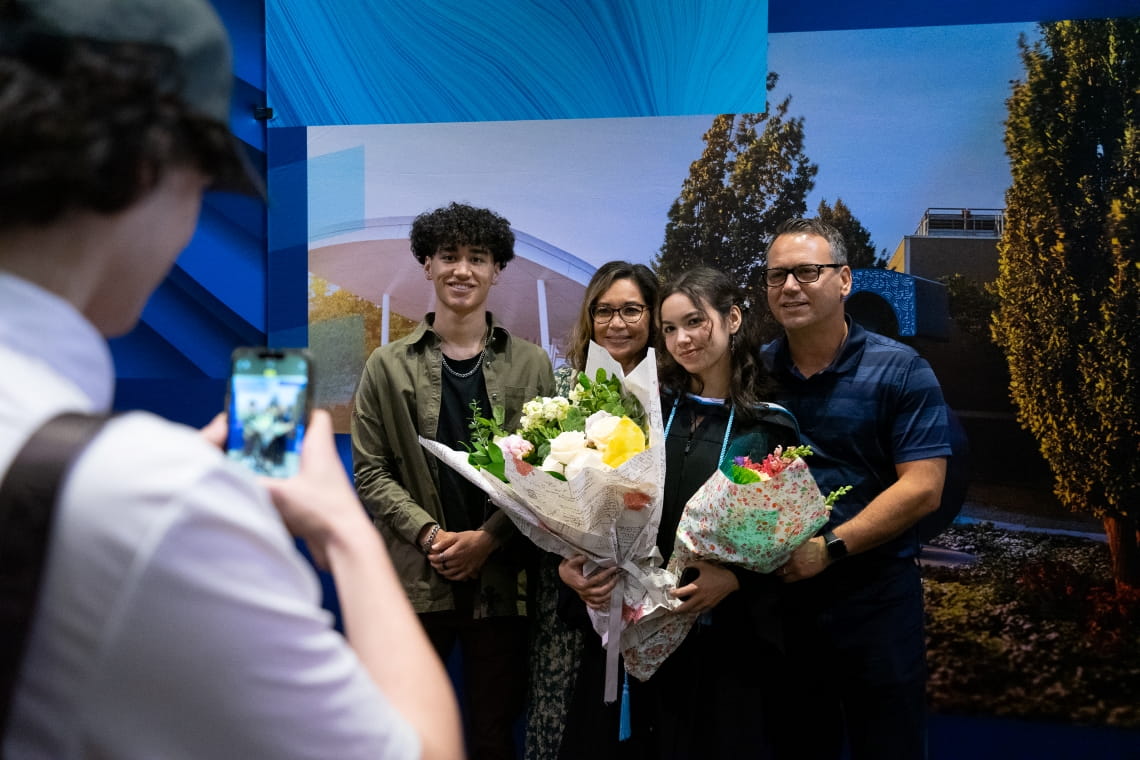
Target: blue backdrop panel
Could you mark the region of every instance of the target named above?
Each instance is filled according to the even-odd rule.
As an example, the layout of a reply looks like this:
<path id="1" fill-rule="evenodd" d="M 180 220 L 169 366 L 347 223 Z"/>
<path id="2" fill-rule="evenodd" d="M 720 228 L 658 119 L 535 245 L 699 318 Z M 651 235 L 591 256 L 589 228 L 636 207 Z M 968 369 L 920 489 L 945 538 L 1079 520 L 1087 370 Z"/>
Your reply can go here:
<path id="1" fill-rule="evenodd" d="M 770 0 L 769 29 L 773 32 L 788 32 L 932 26 L 1065 20 L 1085 18 L 1105 18 L 1140 14 L 1140 2 L 1136 0 L 1012 0 L 1005 3 L 991 0 L 960 0 L 950 3 L 886 0 L 855 3 L 848 0 L 816 0 L 809 4 L 788 0 Z"/>
<path id="2" fill-rule="evenodd" d="M 308 304 L 307 283 L 308 261 L 308 177 L 306 129 L 298 127 L 270 130 L 268 186 L 271 199 L 269 218 L 268 259 L 267 273 L 270 285 L 268 308 L 268 344 L 278 347 L 308 346 Z"/>
<path id="3" fill-rule="evenodd" d="M 268 95 L 275 112 L 274 126 L 675 115 L 764 110 L 768 5 L 762 0 L 691 0 L 682 3 L 657 0 L 555 0 L 543 3 L 490 0 L 387 0 L 365 3 L 354 0 L 268 0 L 266 7 Z"/>
<path id="4" fill-rule="evenodd" d="M 117 373 L 115 405 L 118 409 L 148 409 L 175 420 L 201 426 L 222 409 L 229 354 L 234 346 L 265 344 L 267 327 L 266 206 L 258 200 L 223 194 L 207 194 L 196 234 L 169 276 L 151 298 L 135 331 L 110 343 Z M 264 104 L 265 45 L 263 0 L 215 0 L 215 5 L 230 34 L 234 50 L 235 81 L 230 123 L 234 133 L 242 140 L 253 163 L 265 170 L 265 123 L 256 119 L 254 108 Z"/>

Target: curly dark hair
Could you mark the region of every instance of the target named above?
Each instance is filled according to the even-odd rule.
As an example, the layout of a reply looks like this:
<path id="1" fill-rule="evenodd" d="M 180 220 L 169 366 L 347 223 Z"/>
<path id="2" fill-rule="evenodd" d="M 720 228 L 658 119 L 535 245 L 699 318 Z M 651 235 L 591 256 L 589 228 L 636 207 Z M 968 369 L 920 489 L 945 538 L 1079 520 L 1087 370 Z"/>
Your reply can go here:
<path id="1" fill-rule="evenodd" d="M 591 312 L 600 297 L 618 280 L 630 279 L 637 287 L 650 312 L 642 317 L 649 320 L 649 328 L 647 346 L 655 346 L 657 330 L 655 312 L 659 283 L 651 270 L 643 264 L 634 264 L 624 261 L 610 261 L 600 266 L 588 283 L 581 309 L 570 334 L 566 358 L 568 363 L 578 371 L 585 368 L 589 344 L 594 336 L 594 324 Z"/>
<path id="2" fill-rule="evenodd" d="M 0 155 L 5 156 L 0 178 L 0 227 L 49 224 L 71 210 L 85 210 L 109 214 L 125 209 L 157 185 L 166 169 L 175 165 L 193 166 L 214 177 L 226 159 L 228 127 L 192 113 L 177 95 L 172 52 L 166 47 L 133 43 L 112 43 L 43 34 L 11 35 L 0 44 Z M 0 3 L 0 22 L 19 19 L 19 4 Z"/>
<path id="3" fill-rule="evenodd" d="M 730 384 L 730 400 L 738 415 L 745 419 L 754 419 L 757 405 L 771 397 L 776 388 L 776 383 L 760 361 L 759 350 L 762 341 L 760 320 L 747 303 L 743 292 L 728 276 L 716 269 L 702 266 L 687 270 L 661 286 L 656 317 L 660 324 L 660 304 L 672 294 L 686 295 L 697 308 L 711 318 L 710 309 L 718 314 L 721 319 L 727 319 L 733 306 L 738 306 L 743 317 L 740 327 L 730 343 L 732 373 Z M 691 390 L 695 379 L 676 361 L 665 347 L 660 329 L 658 335 L 658 356 L 659 380 L 662 388 L 676 396 Z"/>
<path id="4" fill-rule="evenodd" d="M 410 242 L 413 255 L 421 265 L 440 250 L 452 250 L 463 245 L 485 247 L 490 251 L 495 262 L 503 267 L 514 258 L 514 247 L 515 237 L 508 220 L 492 211 L 453 202 L 447 206 L 420 214 L 413 221 L 410 234 Z"/>

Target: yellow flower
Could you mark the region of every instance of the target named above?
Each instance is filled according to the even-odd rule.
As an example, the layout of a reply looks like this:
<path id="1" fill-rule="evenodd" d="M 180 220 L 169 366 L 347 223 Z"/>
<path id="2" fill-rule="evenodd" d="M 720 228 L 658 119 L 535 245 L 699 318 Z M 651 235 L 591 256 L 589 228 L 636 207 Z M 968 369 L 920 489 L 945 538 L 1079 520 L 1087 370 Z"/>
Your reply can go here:
<path id="1" fill-rule="evenodd" d="M 646 443 L 645 436 L 641 428 L 628 417 L 622 417 L 615 427 L 605 446 L 605 452 L 603 458 L 604 464 L 616 468 L 637 454 L 646 449 Z"/>

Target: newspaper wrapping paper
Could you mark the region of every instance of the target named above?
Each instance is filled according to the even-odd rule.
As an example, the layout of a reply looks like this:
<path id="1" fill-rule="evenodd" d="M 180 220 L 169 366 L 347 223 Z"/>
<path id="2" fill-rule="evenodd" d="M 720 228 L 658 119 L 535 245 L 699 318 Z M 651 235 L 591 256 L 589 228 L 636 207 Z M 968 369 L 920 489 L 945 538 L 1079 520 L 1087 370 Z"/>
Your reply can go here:
<path id="1" fill-rule="evenodd" d="M 543 549 L 567 557 L 582 554 L 588 558 L 583 571 L 588 575 L 603 567 L 621 566 L 609 611 L 587 609 L 594 628 L 607 650 L 605 701 L 617 700 L 618 652 L 647 640 L 675 617 L 668 613 L 681 603 L 666 593 L 676 586 L 676 577 L 659 566 L 662 558 L 655 544 L 661 516 L 665 463 L 664 436 L 654 350 L 627 376 L 604 348 L 590 342 L 585 373 L 592 379 L 599 367 L 620 378 L 624 391 L 638 399 L 646 413 L 649 432 L 648 448 L 613 470 L 585 468 L 570 481 L 562 481 L 531 465 L 508 456 L 504 465 L 508 484 L 468 463 L 468 454 L 420 437 L 420 444 L 481 489 L 515 523 L 521 533 Z"/>
<path id="2" fill-rule="evenodd" d="M 812 537 L 827 522 L 829 509 L 803 458 L 797 458 L 771 480 L 737 485 L 718 468 L 686 504 L 679 523 L 668 571 L 677 577 L 695 560 L 711 560 L 761 573 L 770 573 L 786 562 L 792 551 Z M 660 627 L 636 645 L 625 651 L 626 671 L 640 680 L 648 679 L 680 645 L 696 620 L 697 614 L 674 615 L 671 623 Z"/>

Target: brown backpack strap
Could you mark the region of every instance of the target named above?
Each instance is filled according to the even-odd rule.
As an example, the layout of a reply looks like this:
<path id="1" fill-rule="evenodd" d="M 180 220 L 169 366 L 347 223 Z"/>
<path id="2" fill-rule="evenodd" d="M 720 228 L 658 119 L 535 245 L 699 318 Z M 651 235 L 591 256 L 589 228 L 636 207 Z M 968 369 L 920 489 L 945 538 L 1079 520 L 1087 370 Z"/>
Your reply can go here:
<path id="1" fill-rule="evenodd" d="M 70 466 L 107 420 L 105 416 L 65 413 L 51 419 L 36 431 L 14 458 L 0 485 L 0 738 L 4 735 L 29 632 L 35 612 L 53 524 L 57 498 Z"/>

